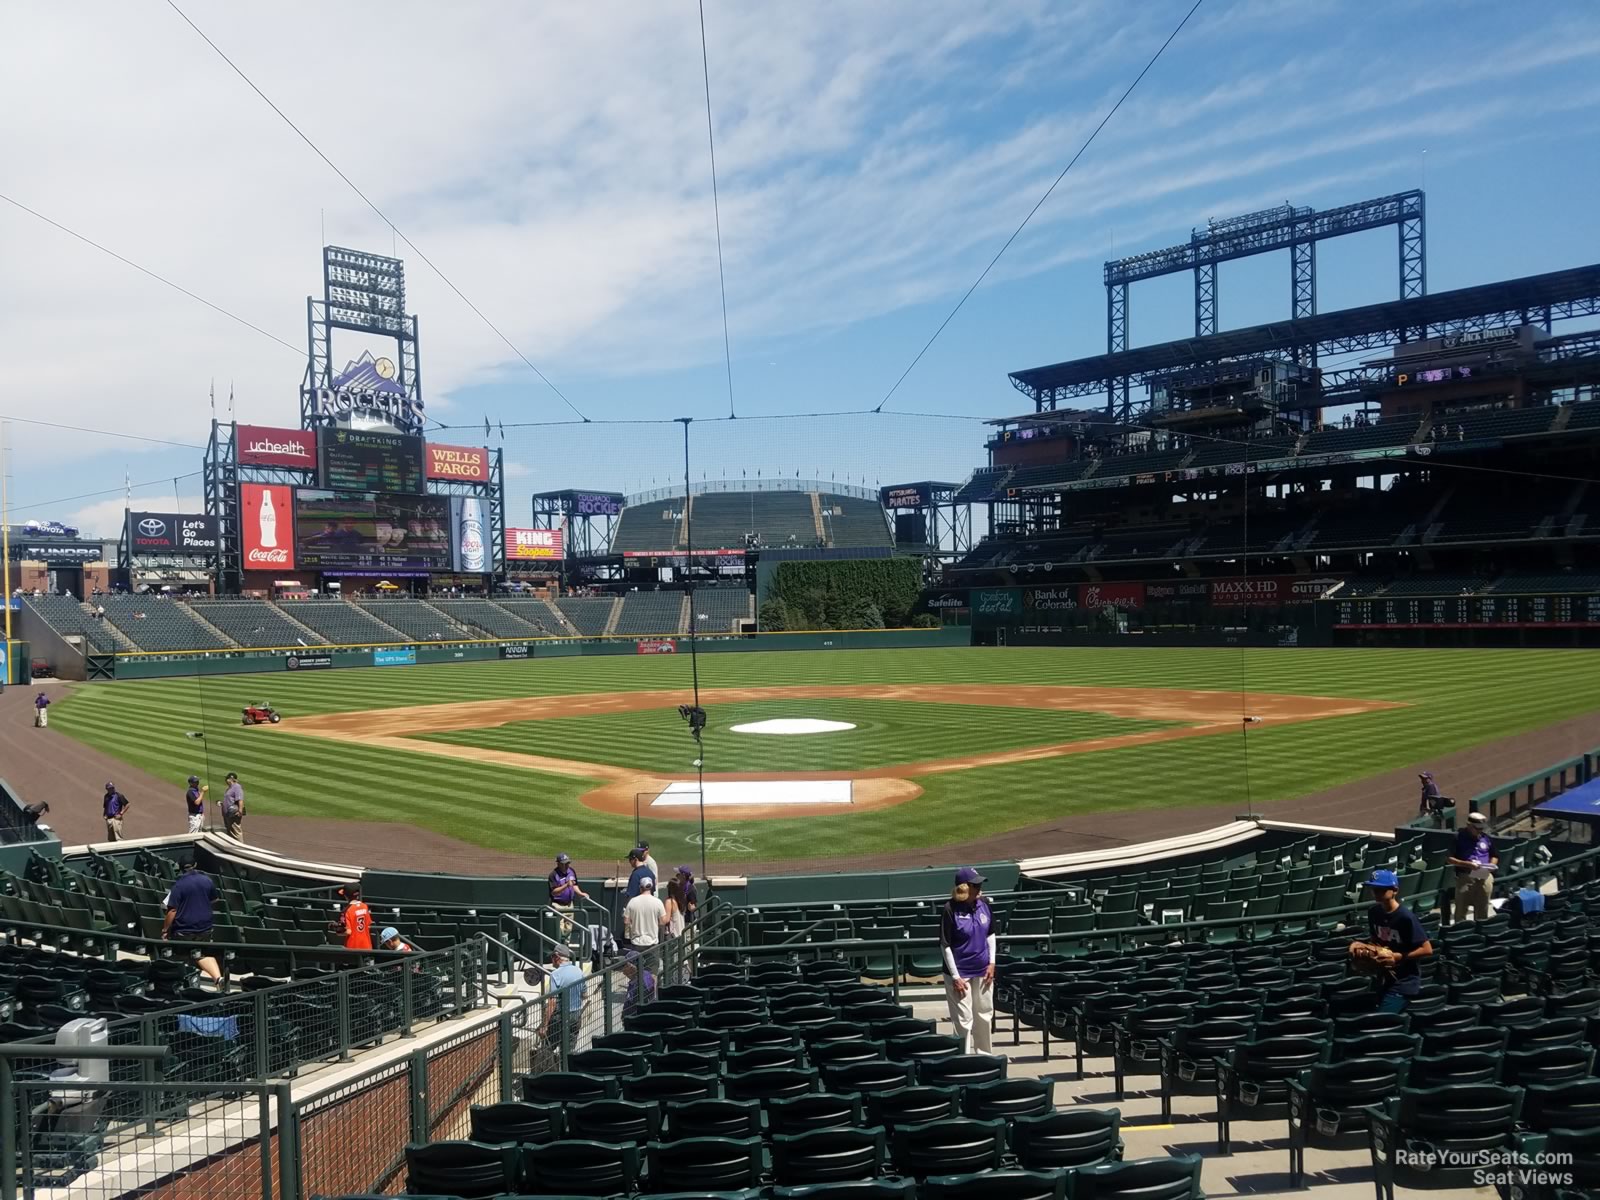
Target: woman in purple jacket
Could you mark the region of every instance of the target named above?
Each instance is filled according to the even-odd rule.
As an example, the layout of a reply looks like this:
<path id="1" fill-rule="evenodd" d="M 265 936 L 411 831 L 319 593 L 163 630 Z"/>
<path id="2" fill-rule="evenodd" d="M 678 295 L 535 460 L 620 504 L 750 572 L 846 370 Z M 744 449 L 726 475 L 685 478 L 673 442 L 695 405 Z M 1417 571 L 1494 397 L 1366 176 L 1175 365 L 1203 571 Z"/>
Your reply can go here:
<path id="1" fill-rule="evenodd" d="M 945 970 L 945 987 L 952 1025 L 956 1034 L 964 1040 L 963 1053 L 990 1054 L 994 1004 L 994 985 L 996 942 L 993 911 L 987 900 L 981 897 L 981 887 L 985 880 L 973 867 L 959 869 L 950 901 L 945 905 L 941 917 L 941 946 Z"/>

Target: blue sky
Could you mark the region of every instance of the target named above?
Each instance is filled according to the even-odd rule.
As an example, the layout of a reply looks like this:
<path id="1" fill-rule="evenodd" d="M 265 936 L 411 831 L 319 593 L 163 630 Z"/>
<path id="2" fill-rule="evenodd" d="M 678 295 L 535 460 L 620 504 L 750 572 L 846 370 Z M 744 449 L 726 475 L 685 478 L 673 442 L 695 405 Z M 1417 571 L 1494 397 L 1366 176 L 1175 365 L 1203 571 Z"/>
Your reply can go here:
<path id="1" fill-rule="evenodd" d="M 1595 261 L 1600 105 L 1600 21 L 1591 3 L 1453 4 L 1209 0 L 889 403 L 901 412 L 994 417 L 1024 410 L 1005 373 L 1104 349 L 1103 259 L 1181 241 L 1203 220 L 1285 202 L 1324 206 L 1424 185 L 1428 194 L 1430 291 Z M 635 420 L 724 414 L 727 406 L 696 11 L 690 2 L 569 6 L 231 5 L 197 0 L 183 7 L 589 417 Z M 706 0 L 736 406 L 742 415 L 873 407 L 1188 6 L 1184 3 L 899 3 L 754 6 Z M 322 240 L 388 252 L 393 234 L 163 5 L 71 8 L 11 7 L 0 20 L 0 102 L 32 115 L 0 131 L 3 191 L 299 346 Z M 213 378 L 247 421 L 291 424 L 304 356 L 215 314 L 0 203 L 0 345 L 9 414 L 199 443 Z M 982 459 L 980 423 L 935 417 L 886 416 L 695 425 L 695 477 L 801 472 L 878 481 L 961 477 Z M 109 534 L 119 519 L 121 496 L 68 498 L 134 479 L 150 506 L 199 506 L 199 452 L 13 424 L 13 501 L 20 517 L 73 518 Z M 559 420 L 571 414 L 419 259 L 401 247 L 423 336 L 424 377 L 431 411 L 444 422 Z M 531 491 L 566 486 L 642 489 L 681 478 L 681 430 L 668 424 L 508 429 L 509 509 L 519 523 Z M 1393 231 L 1324 244 L 1318 263 L 1322 311 L 1395 295 Z M 1222 269 L 1221 324 L 1230 328 L 1287 314 L 1288 262 L 1280 255 Z M 1187 335 L 1192 319 L 1188 277 L 1137 286 L 1131 327 L 1136 345 Z M 383 85 L 339 82 L 353 60 L 383 66 Z"/>

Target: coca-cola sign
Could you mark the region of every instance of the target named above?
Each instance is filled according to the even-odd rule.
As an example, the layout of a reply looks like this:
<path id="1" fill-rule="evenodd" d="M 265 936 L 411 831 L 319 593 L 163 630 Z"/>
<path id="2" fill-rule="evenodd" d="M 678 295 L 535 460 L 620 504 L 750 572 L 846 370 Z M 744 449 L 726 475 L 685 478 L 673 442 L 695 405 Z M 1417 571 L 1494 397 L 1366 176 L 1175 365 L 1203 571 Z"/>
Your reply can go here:
<path id="1" fill-rule="evenodd" d="M 293 491 L 287 485 L 246 483 L 240 485 L 240 532 L 244 570 L 291 570 L 295 568 L 294 542 Z"/>
<path id="2" fill-rule="evenodd" d="M 273 427 L 262 427 L 242 424 L 237 426 L 237 459 L 242 464 L 280 466 L 315 470 L 317 464 L 317 444 L 315 431 Z"/>

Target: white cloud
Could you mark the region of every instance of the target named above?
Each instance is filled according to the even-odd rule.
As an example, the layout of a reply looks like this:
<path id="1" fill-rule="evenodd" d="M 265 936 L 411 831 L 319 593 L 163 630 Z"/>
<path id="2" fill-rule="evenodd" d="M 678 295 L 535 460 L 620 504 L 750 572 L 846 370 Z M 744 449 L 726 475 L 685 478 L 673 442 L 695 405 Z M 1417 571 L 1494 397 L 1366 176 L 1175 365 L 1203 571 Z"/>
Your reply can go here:
<path id="1" fill-rule="evenodd" d="M 71 511 L 63 519 L 67 524 L 76 526 L 84 537 L 114 539 L 119 537 L 124 527 L 125 499 L 121 495 L 90 503 Z M 203 498 L 197 494 L 174 494 L 169 485 L 164 492 L 153 488 L 136 491 L 131 502 L 132 511 L 199 513 L 204 510 Z"/>
<path id="2" fill-rule="evenodd" d="M 636 374 L 717 360 L 721 347 L 697 25 L 692 5 L 229 4 L 192 0 L 190 14 L 528 355 L 559 380 L 580 373 Z M 302 368 L 303 296 L 316 287 L 322 240 L 389 251 L 392 235 L 171 11 L 159 5 L 12 6 L 0 19 L 0 105 L 29 117 L 0 124 L 5 192 L 228 307 L 292 344 L 287 350 L 0 204 L 0 348 L 10 409 L 66 414 L 76 423 L 196 440 L 210 414 L 207 387 L 235 385 L 242 419 L 292 424 Z M 735 345 L 830 328 L 960 292 L 1031 205 L 1178 15 L 1096 1 L 975 6 L 954 0 L 707 7 L 730 310 Z M 1307 197 L 1306 180 L 1365 180 L 1420 140 L 1512 137 L 1526 112 L 1544 112 L 1600 50 L 1576 5 L 1523 14 L 1523 34 L 1494 53 L 1466 53 L 1440 28 L 1425 59 L 1414 44 L 1379 44 L 1335 7 L 1308 38 L 1304 5 L 1258 0 L 1201 15 L 1116 118 L 997 272 L 1000 280 L 1102 255 L 1111 224 L 1119 240 L 1170 236 L 1227 197 Z M 449 420 L 451 394 L 489 380 L 526 384 L 525 403 L 494 415 L 508 421 L 565 415 L 562 406 L 404 245 L 412 308 L 421 315 L 430 408 Z"/>

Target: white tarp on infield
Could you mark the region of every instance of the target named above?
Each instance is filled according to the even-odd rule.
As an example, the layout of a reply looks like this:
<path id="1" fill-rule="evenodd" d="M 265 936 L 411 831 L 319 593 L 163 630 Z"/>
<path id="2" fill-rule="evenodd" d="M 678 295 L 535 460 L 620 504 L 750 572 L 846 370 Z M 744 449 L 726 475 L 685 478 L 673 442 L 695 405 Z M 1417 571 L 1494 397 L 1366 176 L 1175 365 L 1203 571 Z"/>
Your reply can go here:
<path id="1" fill-rule="evenodd" d="M 776 735 L 800 735 L 847 731 L 857 728 L 853 723 L 810 718 L 774 718 L 731 726 L 731 732 L 749 734 Z"/>
<path id="2" fill-rule="evenodd" d="M 833 804 L 848 805 L 852 803 L 852 780 L 786 780 L 782 781 L 715 781 L 704 784 L 705 807 Z M 671 784 L 654 798 L 650 807 L 697 807 L 700 803 L 700 790 L 693 781 L 679 781 Z"/>

